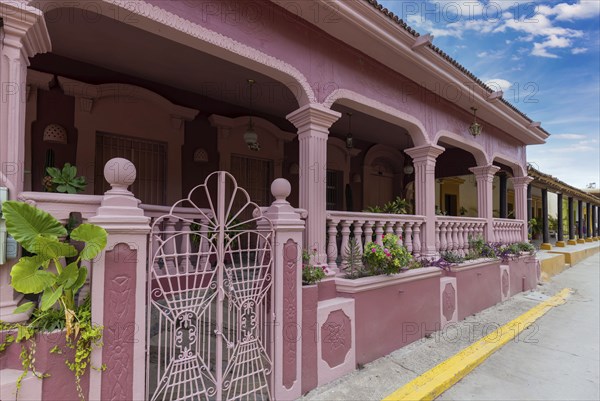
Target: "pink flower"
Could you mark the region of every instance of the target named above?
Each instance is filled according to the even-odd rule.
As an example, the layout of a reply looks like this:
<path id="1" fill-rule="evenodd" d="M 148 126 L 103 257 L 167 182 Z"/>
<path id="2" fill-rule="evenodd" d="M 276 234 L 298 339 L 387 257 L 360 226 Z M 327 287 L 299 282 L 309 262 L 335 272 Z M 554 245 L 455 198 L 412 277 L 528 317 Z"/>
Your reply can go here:
<path id="1" fill-rule="evenodd" d="M 375 253 L 376 252 L 376 248 L 372 248 L 372 253 Z"/>

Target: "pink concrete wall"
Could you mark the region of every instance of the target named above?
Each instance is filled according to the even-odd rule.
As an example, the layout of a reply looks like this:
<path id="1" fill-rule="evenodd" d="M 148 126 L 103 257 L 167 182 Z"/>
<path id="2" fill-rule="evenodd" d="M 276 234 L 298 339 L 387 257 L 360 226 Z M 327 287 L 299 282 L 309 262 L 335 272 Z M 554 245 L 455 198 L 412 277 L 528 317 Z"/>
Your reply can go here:
<path id="1" fill-rule="evenodd" d="M 333 278 L 330 278 L 318 283 L 318 300 L 321 301 L 328 300 L 336 297 L 337 295 L 335 281 Z"/>
<path id="2" fill-rule="evenodd" d="M 536 288 L 537 284 L 537 274 L 535 258 L 534 256 L 523 256 L 514 260 L 510 260 L 508 263 L 510 267 L 510 295 L 512 296 L 520 292 L 532 290 Z"/>
<path id="3" fill-rule="evenodd" d="M 451 277 L 456 277 L 457 281 L 458 317 L 459 321 L 471 315 L 501 302 L 500 261 L 493 261 L 478 265 L 477 267 L 469 268 L 470 266 L 454 268 L 447 275 Z"/>
<path id="4" fill-rule="evenodd" d="M 439 276 L 433 277 L 352 294 L 338 292 L 338 296 L 355 298 L 356 330 L 356 362 L 361 365 L 372 361 L 421 338 L 425 335 L 440 329 L 440 291 Z"/>
<path id="5" fill-rule="evenodd" d="M 302 392 L 303 394 L 317 387 L 318 381 L 317 354 L 317 332 L 316 334 L 317 320 L 318 286 L 314 285 L 312 286 L 304 286 L 302 289 L 302 346 Z"/>
<path id="6" fill-rule="evenodd" d="M 318 101 L 322 101 L 336 88 L 348 89 L 396 108 L 417 118 L 425 124 L 425 128 L 431 139 L 441 130 L 454 131 L 472 121 L 472 115 L 431 91 L 424 91 L 410 80 L 334 38 L 309 23 L 271 2 L 265 0 L 247 1 L 222 1 L 216 3 L 210 0 L 201 0 L 192 2 L 148 0 L 154 5 L 195 23 L 245 44 L 288 63 L 300 71 L 314 88 Z M 480 139 L 489 156 L 498 151 L 517 160 L 525 161 L 525 149 L 502 130 L 486 125 L 485 131 L 493 136 L 484 135 Z M 456 132 L 463 135 L 469 134 Z"/>
<path id="7" fill-rule="evenodd" d="M 37 333 L 36 340 L 35 367 L 38 372 L 51 375 L 42 380 L 42 396 L 44 400 L 79 400 L 75 382 L 75 378 L 74 373 L 69 370 L 65 363 L 66 359 L 73 360 L 75 351 L 67 347 L 64 331 L 49 333 Z M 5 369 L 22 369 L 21 362 L 19 356 L 21 348 L 21 344 L 13 344 L 0 354 L 0 370 Z M 81 384 L 84 394 L 88 394 L 89 384 L 89 373 L 86 373 L 81 380 Z M 49 353 L 54 346 L 58 346 L 64 353 L 60 354 Z M 0 340 L 3 340 L 6 334 L 4 331 L 0 336 Z"/>

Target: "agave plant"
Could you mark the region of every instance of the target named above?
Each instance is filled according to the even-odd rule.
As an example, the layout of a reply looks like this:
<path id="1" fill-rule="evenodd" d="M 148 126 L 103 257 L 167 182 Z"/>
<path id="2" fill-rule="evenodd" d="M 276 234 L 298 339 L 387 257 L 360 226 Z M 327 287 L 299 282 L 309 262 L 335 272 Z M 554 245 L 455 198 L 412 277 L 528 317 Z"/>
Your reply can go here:
<path id="1" fill-rule="evenodd" d="M 77 177 L 77 168 L 66 162 L 62 169 L 51 167 L 46 168 L 49 179 L 47 178 L 45 182 L 49 191 L 53 192 L 68 193 L 73 194 L 84 191 L 87 184 L 85 177 L 81 176 Z"/>
<path id="2" fill-rule="evenodd" d="M 14 289 L 25 294 L 42 294 L 39 307 L 43 312 L 58 303 L 60 309 L 65 313 L 67 337 L 70 333 L 75 315 L 75 296 L 86 280 L 88 272 L 85 266 L 80 265 L 81 260 L 92 260 L 105 248 L 107 240 L 107 232 L 102 228 L 92 224 L 82 224 L 70 232 L 70 239 L 84 243 L 84 247 L 80 252 L 70 244 L 63 241 L 68 232 L 61 223 L 48 213 L 23 202 L 7 201 L 2 204 L 2 212 L 5 219 L 8 233 L 26 250 L 34 256 L 23 256 L 11 269 L 11 283 Z M 27 311 L 35 305 L 31 302 L 27 302 L 16 308 L 15 313 Z M 64 258 L 74 258 L 73 262 L 63 265 Z M 57 272 L 49 269 L 52 261 Z"/>

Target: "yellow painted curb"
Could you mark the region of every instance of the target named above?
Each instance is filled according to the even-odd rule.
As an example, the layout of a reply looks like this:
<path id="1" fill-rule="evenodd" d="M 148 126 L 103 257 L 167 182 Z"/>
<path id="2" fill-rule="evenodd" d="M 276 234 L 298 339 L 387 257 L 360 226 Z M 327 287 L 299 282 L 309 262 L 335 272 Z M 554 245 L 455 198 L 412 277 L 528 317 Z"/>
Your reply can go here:
<path id="1" fill-rule="evenodd" d="M 553 297 L 541 303 L 505 325 L 474 343 L 440 364 L 411 381 L 393 393 L 387 396 L 383 401 L 409 401 L 433 400 L 465 376 L 489 357 L 497 350 L 517 336 L 552 308 L 564 304 L 572 292 L 570 288 L 565 288 Z"/>

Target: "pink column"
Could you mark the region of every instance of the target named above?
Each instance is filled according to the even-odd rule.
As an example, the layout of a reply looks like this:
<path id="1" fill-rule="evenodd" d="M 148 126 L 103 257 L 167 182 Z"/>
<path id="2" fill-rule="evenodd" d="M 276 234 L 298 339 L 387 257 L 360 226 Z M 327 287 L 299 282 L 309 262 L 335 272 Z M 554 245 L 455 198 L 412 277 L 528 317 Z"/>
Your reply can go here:
<path id="1" fill-rule="evenodd" d="M 421 233 L 421 255 L 425 257 L 431 257 L 436 254 L 435 237 L 435 171 L 436 159 L 444 150 L 444 148 L 436 145 L 424 145 L 404 150 L 413 159 L 413 163 L 415 170 L 415 213 L 426 217 L 426 221 L 423 229 Z"/>
<path id="2" fill-rule="evenodd" d="M 510 178 L 513 184 L 515 195 L 515 219 L 525 222 L 522 229 L 520 241 L 528 241 L 528 232 L 527 209 L 527 186 L 533 179 L 532 177 L 527 176 L 523 177 L 516 177 Z"/>
<path id="3" fill-rule="evenodd" d="M 149 219 L 139 207 L 139 200 L 127 189 L 136 179 L 136 169 L 130 161 L 120 158 L 115 158 L 108 161 L 104 169 L 104 176 L 111 186 L 110 190 L 106 192 L 96 216 L 91 217 L 89 221 L 105 228 L 108 233 L 108 242 L 104 251 L 93 263 L 91 270 L 91 279 L 92 321 L 104 327 L 103 339 L 104 347 L 93 351 L 92 362 L 94 366 L 107 365 L 104 372 L 90 370 L 90 400 L 145 400 L 146 344 L 146 278 L 147 268 L 146 261 L 148 242 L 147 236 L 150 232 Z"/>
<path id="4" fill-rule="evenodd" d="M 24 183 L 25 141 L 25 111 L 27 98 L 26 77 L 29 58 L 39 53 L 50 51 L 51 45 L 44 18 L 41 11 L 32 7 L 14 1 L 0 3 L 0 15 L 4 24 L 0 31 L 0 186 L 8 188 L 8 198 L 14 201 L 23 190 Z M 10 286 L 10 269 L 17 259 L 13 259 L 0 266 L 0 320 L 11 322 L 25 321 L 30 317 L 28 313 L 12 314 L 23 297 L 22 293 L 17 295 Z"/>
<path id="5" fill-rule="evenodd" d="M 486 219 L 486 223 L 485 236 L 487 241 L 495 241 L 493 226 L 493 179 L 496 172 L 501 168 L 493 165 L 488 165 L 486 166 L 479 166 L 468 169 L 476 176 L 478 197 L 478 217 Z"/>
<path id="6" fill-rule="evenodd" d="M 309 104 L 289 114 L 286 118 L 295 125 L 298 130 L 299 142 L 299 207 L 308 210 L 306 224 L 305 245 L 307 249 L 317 249 L 317 254 L 311 262 L 322 265 L 326 265 L 326 179 L 328 131 L 332 124 L 340 118 L 341 114 L 317 104 Z"/>
<path id="7" fill-rule="evenodd" d="M 297 214 L 286 199 L 291 192 L 291 185 L 287 180 L 280 178 L 274 181 L 271 186 L 271 191 L 276 200 L 263 215 L 272 223 L 275 236 L 273 243 L 274 252 L 273 259 L 274 264 L 273 269 L 274 312 L 275 316 L 274 334 L 273 379 L 273 400 L 294 400 L 302 396 L 302 343 L 301 339 L 302 321 L 302 239 L 304 228 L 304 223 L 299 214 Z M 325 232 L 324 224 L 321 231 Z"/>

